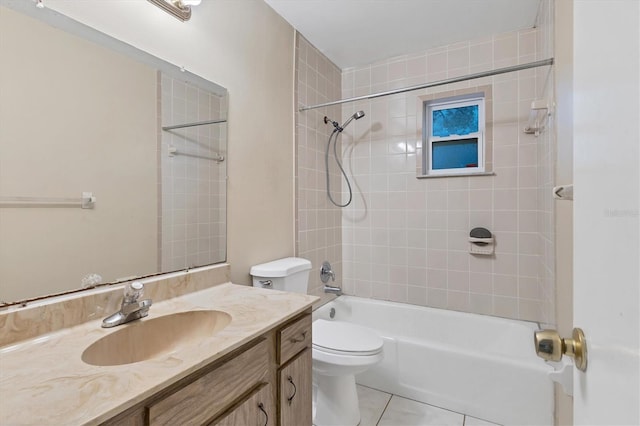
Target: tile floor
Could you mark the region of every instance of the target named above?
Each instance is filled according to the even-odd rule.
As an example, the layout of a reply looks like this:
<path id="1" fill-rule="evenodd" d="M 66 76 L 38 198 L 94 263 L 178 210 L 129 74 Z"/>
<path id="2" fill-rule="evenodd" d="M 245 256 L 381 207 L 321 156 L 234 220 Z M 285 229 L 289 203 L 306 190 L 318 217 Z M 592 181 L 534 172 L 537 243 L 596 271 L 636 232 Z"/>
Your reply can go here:
<path id="1" fill-rule="evenodd" d="M 495 424 L 468 416 L 394 395 L 374 389 L 357 385 L 357 390 L 360 404 L 361 418 L 360 426 L 479 426 L 496 426 Z"/>

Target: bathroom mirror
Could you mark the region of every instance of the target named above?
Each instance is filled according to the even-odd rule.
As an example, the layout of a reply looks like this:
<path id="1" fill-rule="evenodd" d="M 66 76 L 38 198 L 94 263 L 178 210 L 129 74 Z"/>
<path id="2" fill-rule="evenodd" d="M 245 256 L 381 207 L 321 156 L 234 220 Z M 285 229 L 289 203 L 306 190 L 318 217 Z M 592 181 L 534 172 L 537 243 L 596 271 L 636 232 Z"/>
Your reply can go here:
<path id="1" fill-rule="evenodd" d="M 226 261 L 226 123 L 228 98 L 226 89 L 47 9 L 36 9 L 33 2 L 1 0 L 0 11 L 0 139 L 0 306 L 46 296 L 182 269 Z"/>

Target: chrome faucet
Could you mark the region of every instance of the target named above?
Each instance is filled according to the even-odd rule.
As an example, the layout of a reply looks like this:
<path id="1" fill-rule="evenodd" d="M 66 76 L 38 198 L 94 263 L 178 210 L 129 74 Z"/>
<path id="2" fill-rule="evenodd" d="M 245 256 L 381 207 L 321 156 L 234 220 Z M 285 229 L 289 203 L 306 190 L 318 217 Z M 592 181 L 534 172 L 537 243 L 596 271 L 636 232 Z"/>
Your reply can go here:
<path id="1" fill-rule="evenodd" d="M 338 296 L 342 295 L 342 290 L 340 287 L 327 285 L 325 284 L 324 288 L 324 292 L 327 293 L 334 294 Z"/>
<path id="2" fill-rule="evenodd" d="M 102 327 L 107 328 L 113 327 L 133 321 L 147 316 L 149 308 L 152 304 L 152 300 L 148 299 L 140 300 L 144 291 L 144 285 L 140 282 L 133 282 L 125 285 L 124 291 L 124 295 L 120 311 L 117 312 L 107 317 L 103 320 Z"/>
<path id="3" fill-rule="evenodd" d="M 321 267 L 320 272 L 321 280 L 324 284 L 324 292 L 338 295 L 338 296 L 342 294 L 342 290 L 340 287 L 328 285 L 326 284 L 330 278 L 335 282 L 335 274 L 331 267 L 330 263 L 328 261 L 324 261 Z"/>

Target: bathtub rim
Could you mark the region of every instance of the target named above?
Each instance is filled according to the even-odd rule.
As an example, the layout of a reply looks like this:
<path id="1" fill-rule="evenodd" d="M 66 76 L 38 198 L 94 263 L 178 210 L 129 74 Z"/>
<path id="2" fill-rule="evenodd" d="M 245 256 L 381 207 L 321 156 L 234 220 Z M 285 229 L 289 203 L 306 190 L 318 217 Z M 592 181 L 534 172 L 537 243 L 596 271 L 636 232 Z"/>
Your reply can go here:
<path id="1" fill-rule="evenodd" d="M 400 302 L 378 299 L 343 294 L 328 300 L 323 303 L 313 307 L 312 317 L 312 321 L 316 320 L 320 315 L 330 309 L 330 305 L 341 300 L 347 301 L 352 299 L 358 301 L 365 301 L 369 303 L 381 305 L 389 305 L 406 309 L 417 310 L 433 310 L 441 314 L 452 316 L 468 316 L 477 317 L 494 322 L 508 322 L 519 325 L 523 325 L 532 330 L 532 331 L 541 330 L 543 327 L 541 323 L 535 321 L 516 319 L 487 314 L 475 313 L 444 308 L 412 304 L 407 302 Z"/>

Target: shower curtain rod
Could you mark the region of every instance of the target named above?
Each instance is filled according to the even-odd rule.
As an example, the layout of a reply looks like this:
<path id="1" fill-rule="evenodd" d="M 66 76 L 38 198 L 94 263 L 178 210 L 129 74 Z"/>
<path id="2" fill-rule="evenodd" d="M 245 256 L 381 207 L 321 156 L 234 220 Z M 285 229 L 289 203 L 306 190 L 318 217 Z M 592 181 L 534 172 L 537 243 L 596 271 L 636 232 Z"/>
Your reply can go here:
<path id="1" fill-rule="evenodd" d="M 550 58 L 529 63 L 512 66 L 471 74 L 465 76 L 455 77 L 443 80 L 411 86 L 404 88 L 355 97 L 309 106 L 300 107 L 299 112 L 313 109 L 341 104 L 351 102 L 370 99 L 407 92 L 433 87 L 460 82 L 507 73 L 533 68 L 550 65 L 554 64 L 554 58 Z"/>

